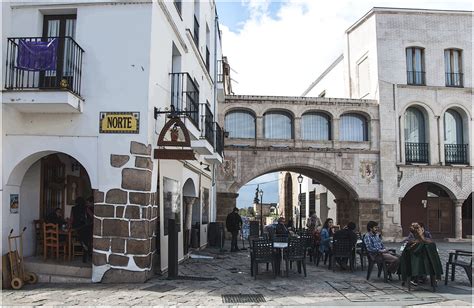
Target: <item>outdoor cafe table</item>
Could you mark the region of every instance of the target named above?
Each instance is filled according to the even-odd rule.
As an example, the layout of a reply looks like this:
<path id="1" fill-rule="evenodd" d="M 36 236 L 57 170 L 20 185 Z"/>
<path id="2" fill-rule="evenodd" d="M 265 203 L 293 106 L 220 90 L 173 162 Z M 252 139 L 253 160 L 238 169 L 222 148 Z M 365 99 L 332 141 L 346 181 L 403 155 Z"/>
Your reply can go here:
<path id="1" fill-rule="evenodd" d="M 278 249 L 280 253 L 281 257 L 281 262 L 279 262 L 278 271 L 279 271 L 282 276 L 283 274 L 281 270 L 281 265 L 283 262 L 283 250 L 287 248 L 288 246 L 288 242 L 274 242 L 273 245 L 274 249 Z"/>

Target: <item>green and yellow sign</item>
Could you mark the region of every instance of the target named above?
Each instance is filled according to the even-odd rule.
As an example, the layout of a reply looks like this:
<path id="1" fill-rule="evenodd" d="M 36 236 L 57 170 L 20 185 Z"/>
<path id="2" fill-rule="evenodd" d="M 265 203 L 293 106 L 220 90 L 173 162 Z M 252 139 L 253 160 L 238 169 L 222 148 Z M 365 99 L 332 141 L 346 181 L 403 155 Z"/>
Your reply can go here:
<path id="1" fill-rule="evenodd" d="M 99 133 L 118 133 L 139 134 L 139 119 L 140 115 L 139 112 L 100 112 L 99 127 Z"/>

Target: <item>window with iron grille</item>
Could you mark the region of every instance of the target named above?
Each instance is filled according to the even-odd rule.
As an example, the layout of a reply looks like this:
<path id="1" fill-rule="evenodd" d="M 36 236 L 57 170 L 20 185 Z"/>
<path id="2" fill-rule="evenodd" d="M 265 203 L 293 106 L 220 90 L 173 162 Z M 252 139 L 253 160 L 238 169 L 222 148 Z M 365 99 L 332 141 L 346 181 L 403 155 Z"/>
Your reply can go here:
<path id="1" fill-rule="evenodd" d="M 301 212 L 303 217 L 306 217 L 306 193 L 303 193 L 299 194 L 299 199 L 301 202 Z"/>
<path id="2" fill-rule="evenodd" d="M 463 87 L 462 61 L 462 50 L 456 49 L 445 49 L 445 68 L 446 86 L 451 87 Z"/>
<path id="3" fill-rule="evenodd" d="M 426 83 L 425 79 L 424 52 L 424 48 L 418 47 L 410 47 L 406 49 L 407 80 L 407 84 L 414 85 L 425 85 Z"/>
<path id="4" fill-rule="evenodd" d="M 316 195 L 315 191 L 311 191 L 310 193 L 309 191 L 309 213 L 316 212 Z"/>

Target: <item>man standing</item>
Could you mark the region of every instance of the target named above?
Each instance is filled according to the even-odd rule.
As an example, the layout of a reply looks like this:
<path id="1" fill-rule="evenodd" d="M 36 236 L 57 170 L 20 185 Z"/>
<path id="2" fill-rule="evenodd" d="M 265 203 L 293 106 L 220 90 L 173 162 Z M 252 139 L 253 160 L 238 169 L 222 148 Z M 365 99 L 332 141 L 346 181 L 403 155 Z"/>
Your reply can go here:
<path id="1" fill-rule="evenodd" d="M 242 220 L 239 214 L 238 215 L 239 210 L 236 206 L 231 213 L 227 216 L 226 221 L 226 227 L 228 231 L 232 234 L 231 247 L 231 252 L 235 252 L 240 250 L 239 249 L 237 245 L 237 239 L 238 233 L 241 228 L 242 224 Z"/>
<path id="2" fill-rule="evenodd" d="M 390 254 L 383 244 L 378 233 L 378 223 L 374 221 L 369 221 L 367 225 L 367 232 L 364 236 L 364 242 L 366 246 L 368 253 L 374 258 L 381 257 L 384 261 L 388 263 L 388 270 L 390 273 L 394 273 L 397 271 L 399 263 L 399 257 L 395 255 Z"/>

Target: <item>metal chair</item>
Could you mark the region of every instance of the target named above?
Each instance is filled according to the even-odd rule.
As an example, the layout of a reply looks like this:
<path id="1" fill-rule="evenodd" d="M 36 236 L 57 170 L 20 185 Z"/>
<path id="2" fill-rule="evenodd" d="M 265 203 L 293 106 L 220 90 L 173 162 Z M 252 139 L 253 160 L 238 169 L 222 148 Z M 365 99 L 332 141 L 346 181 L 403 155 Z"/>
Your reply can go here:
<path id="1" fill-rule="evenodd" d="M 392 276 L 391 275 L 388 271 L 387 266 L 387 262 L 384 261 L 381 253 L 376 254 L 368 253 L 368 263 L 367 278 L 365 279 L 369 280 L 371 275 L 371 273 L 375 264 L 377 264 L 378 269 L 378 273 L 377 278 L 378 276 L 380 278 L 382 271 L 384 275 L 384 282 L 388 282 L 388 278 Z M 395 249 L 388 249 L 388 252 L 395 253 Z M 399 274 L 399 278 L 400 280 L 400 276 Z"/>
<path id="2" fill-rule="evenodd" d="M 464 269 L 467 275 L 470 282 L 472 288 L 472 261 L 473 253 L 469 251 L 461 250 L 455 250 L 455 252 L 449 252 L 449 259 L 446 264 L 445 283 L 446 286 L 448 282 L 449 270 L 451 266 L 451 281 L 455 281 L 455 271 L 456 267 L 460 267 Z M 470 257 L 470 261 L 469 263 L 463 260 L 460 260 L 459 257 L 463 258 Z"/>
<path id="3" fill-rule="evenodd" d="M 353 255 L 354 247 L 353 242 L 348 238 L 343 238 L 339 239 L 334 239 L 333 244 L 331 252 L 331 260 L 330 264 L 332 267 L 334 272 L 335 270 L 335 259 L 338 258 L 347 258 L 349 261 L 350 270 L 352 273 L 354 266 L 354 253 Z"/>
<path id="4" fill-rule="evenodd" d="M 303 268 L 305 278 L 307 275 L 306 271 L 305 254 L 305 244 L 303 238 L 288 238 L 288 248 L 284 251 L 284 255 L 283 257 L 285 261 L 286 265 L 286 272 L 287 278 L 289 275 L 289 263 L 293 261 L 297 262 L 298 269 L 298 273 L 301 273 L 301 265 Z"/>
<path id="5" fill-rule="evenodd" d="M 276 271 L 275 260 L 273 254 L 273 243 L 267 240 L 263 239 L 257 239 L 252 241 L 252 246 L 253 260 L 252 262 L 254 278 L 255 280 L 258 274 L 258 263 L 272 263 L 272 270 L 275 278 L 276 276 Z"/>

